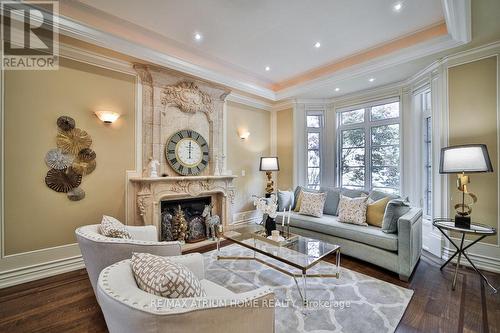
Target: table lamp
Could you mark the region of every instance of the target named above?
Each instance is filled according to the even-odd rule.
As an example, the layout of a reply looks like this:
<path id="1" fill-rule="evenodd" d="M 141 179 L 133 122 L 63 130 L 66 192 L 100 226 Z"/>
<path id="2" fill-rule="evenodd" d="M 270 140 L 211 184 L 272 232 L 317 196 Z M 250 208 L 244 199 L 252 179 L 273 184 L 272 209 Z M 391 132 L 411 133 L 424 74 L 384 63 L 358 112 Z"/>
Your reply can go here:
<path id="1" fill-rule="evenodd" d="M 472 210 L 471 206 L 477 202 L 477 196 L 473 193 L 468 191 L 467 186 L 470 182 L 469 176 L 465 173 L 473 173 L 492 172 L 493 170 L 486 145 L 482 144 L 470 144 L 466 145 L 461 145 L 446 147 L 441 149 L 441 153 L 439 174 L 457 174 L 457 189 L 462 192 L 462 198 L 461 202 L 454 205 L 456 211 L 455 222 L 455 227 L 466 228 L 470 228 L 470 215 Z M 470 197 L 472 201 L 466 204 L 465 199 L 466 194 Z"/>
<path id="2" fill-rule="evenodd" d="M 266 197 L 270 197 L 271 195 L 274 191 L 274 182 L 272 179 L 272 171 L 279 171 L 279 164 L 278 157 L 261 157 L 260 162 L 260 166 L 259 170 L 261 171 L 265 171 L 267 176 L 267 183 L 265 191 L 266 191 Z"/>

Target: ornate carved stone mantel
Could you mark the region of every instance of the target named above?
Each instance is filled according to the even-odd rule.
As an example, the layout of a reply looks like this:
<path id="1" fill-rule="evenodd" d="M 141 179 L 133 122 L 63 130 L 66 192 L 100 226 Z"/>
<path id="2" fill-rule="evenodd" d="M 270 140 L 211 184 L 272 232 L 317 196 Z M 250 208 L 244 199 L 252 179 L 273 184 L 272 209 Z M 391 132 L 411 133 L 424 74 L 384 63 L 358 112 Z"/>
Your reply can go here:
<path id="1" fill-rule="evenodd" d="M 232 181 L 236 176 L 177 176 L 173 177 L 151 178 L 130 178 L 136 199 L 135 215 L 138 217 L 135 224 L 142 225 L 154 224 L 160 231 L 160 225 L 161 201 L 194 197 L 212 196 L 215 204 L 216 212 L 220 215 L 224 225 L 226 228 L 231 222 L 232 217 L 231 210 L 231 205 L 233 202 L 235 193 Z"/>

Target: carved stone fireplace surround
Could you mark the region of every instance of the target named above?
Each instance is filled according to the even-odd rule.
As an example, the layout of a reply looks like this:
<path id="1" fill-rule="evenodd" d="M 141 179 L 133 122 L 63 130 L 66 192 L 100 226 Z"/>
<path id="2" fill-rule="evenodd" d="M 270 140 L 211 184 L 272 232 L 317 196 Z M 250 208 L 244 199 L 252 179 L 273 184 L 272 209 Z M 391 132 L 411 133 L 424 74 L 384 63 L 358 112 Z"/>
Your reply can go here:
<path id="1" fill-rule="evenodd" d="M 134 66 L 139 75 L 142 86 L 142 164 L 143 170 L 142 177 L 129 178 L 127 188 L 128 224 L 141 225 L 155 225 L 160 233 L 161 227 L 161 201 L 175 200 L 203 196 L 211 196 L 215 214 L 220 215 L 223 226 L 227 228 L 232 222 L 232 206 L 235 194 L 233 180 L 236 176 L 226 174 L 224 162 L 219 167 L 215 163 L 225 154 L 223 141 L 224 125 L 223 117 L 225 98 L 230 92 L 223 87 L 196 80 L 171 71 L 151 66 L 138 64 Z M 174 133 L 183 129 L 191 129 L 203 134 L 209 145 L 209 162 L 207 167 L 199 176 L 177 176 L 166 160 L 164 152 L 166 140 Z M 167 174 L 167 177 L 149 178 L 147 168 L 150 158 L 160 161 L 160 174 Z"/>

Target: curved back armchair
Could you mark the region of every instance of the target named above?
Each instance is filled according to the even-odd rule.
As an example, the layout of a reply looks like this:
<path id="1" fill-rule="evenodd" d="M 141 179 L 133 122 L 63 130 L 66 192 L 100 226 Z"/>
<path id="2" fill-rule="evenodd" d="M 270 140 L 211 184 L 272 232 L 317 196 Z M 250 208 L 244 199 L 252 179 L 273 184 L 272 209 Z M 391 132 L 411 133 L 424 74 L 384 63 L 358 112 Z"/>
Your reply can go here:
<path id="1" fill-rule="evenodd" d="M 203 256 L 197 253 L 168 258 L 173 261 L 180 263 L 189 268 L 197 277 L 206 293 L 206 297 L 200 298 L 190 298 L 168 299 L 148 293 L 138 288 L 134 277 L 129 259 L 118 262 L 102 271 L 98 280 L 97 297 L 105 318 L 109 333 L 131 333 L 135 332 L 148 333 L 166 332 L 173 333 L 189 332 L 218 333 L 252 333 L 256 332 L 263 333 L 274 332 L 275 311 L 274 306 L 274 294 L 271 289 L 264 287 L 248 292 L 237 294 L 215 283 L 205 279 Z"/>
<path id="2" fill-rule="evenodd" d="M 133 239 L 110 238 L 102 235 L 98 224 L 79 227 L 75 232 L 76 236 L 85 264 L 94 292 L 96 292 L 97 280 L 102 269 L 119 261 L 131 258 L 133 252 L 140 252 L 149 253 L 162 256 L 173 256 L 181 254 L 181 245 L 178 241 L 170 242 L 157 242 L 158 236 L 156 226 L 126 226 L 127 230 L 131 233 Z"/>

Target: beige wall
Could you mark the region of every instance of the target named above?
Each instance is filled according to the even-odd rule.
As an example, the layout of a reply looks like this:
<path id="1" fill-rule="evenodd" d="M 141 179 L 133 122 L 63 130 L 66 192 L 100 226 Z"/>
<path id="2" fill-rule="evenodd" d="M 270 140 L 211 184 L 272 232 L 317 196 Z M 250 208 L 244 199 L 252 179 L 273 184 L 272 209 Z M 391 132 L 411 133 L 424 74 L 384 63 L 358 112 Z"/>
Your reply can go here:
<path id="1" fill-rule="evenodd" d="M 236 196 L 233 208 L 233 213 L 238 213 L 255 209 L 253 205 L 252 195 L 260 195 L 264 194 L 265 184 L 265 173 L 259 171 L 259 165 L 260 157 L 269 155 L 270 151 L 270 112 L 253 108 L 232 102 L 227 102 L 227 167 L 238 177 L 235 181 L 236 191 Z M 246 140 L 241 140 L 238 135 L 238 129 L 244 129 L 249 131 L 251 136 Z M 247 175 L 240 176 L 243 169 Z"/>
<path id="2" fill-rule="evenodd" d="M 498 180 L 497 113 L 497 60 L 495 56 L 485 59 L 449 68 L 449 141 L 451 145 L 474 143 L 483 143 L 487 145 L 494 171 L 493 173 L 479 174 L 470 174 L 471 182 L 468 190 L 478 195 L 478 203 L 472 207 L 472 220 L 498 227 Z M 450 193 L 452 197 L 452 203 L 460 201 L 459 193 L 455 186 L 456 176 L 452 175 L 450 179 Z M 488 237 L 483 242 L 496 243 L 496 237 Z"/>
<path id="3" fill-rule="evenodd" d="M 277 152 L 280 163 L 280 170 L 278 174 L 278 188 L 282 190 L 292 189 L 293 185 L 293 112 L 291 108 L 286 110 L 277 111 Z"/>
<path id="4" fill-rule="evenodd" d="M 101 214 L 109 214 L 123 220 L 125 216 L 125 171 L 134 169 L 135 140 L 135 87 L 135 77 L 128 75 L 61 58 L 61 68 L 57 71 L 5 71 L 5 254 L 11 254 L 68 244 L 75 242 L 74 231 L 78 226 L 100 222 Z M 57 133 L 56 118 L 61 115 L 67 115 L 74 118 L 78 127 L 87 131 L 93 140 L 92 148 L 97 152 L 97 169 L 91 174 L 84 177 L 81 186 L 86 191 L 86 198 L 77 202 L 70 202 L 64 194 L 54 192 L 45 185 L 44 178 L 48 169 L 44 161 L 45 153 L 56 145 L 55 138 Z M 102 106 L 118 112 L 122 115 L 117 122 L 109 126 L 102 124 L 92 112 Z"/>

